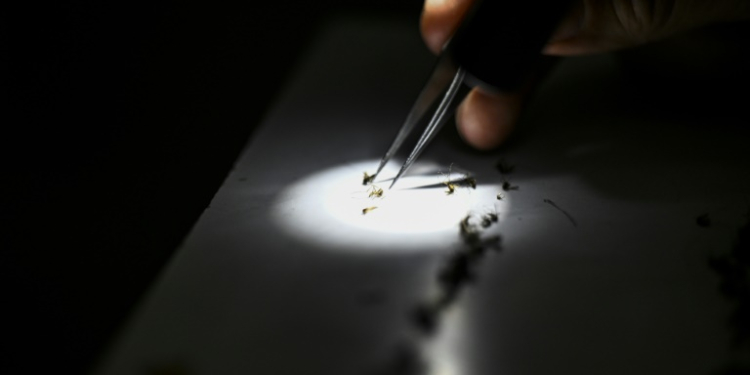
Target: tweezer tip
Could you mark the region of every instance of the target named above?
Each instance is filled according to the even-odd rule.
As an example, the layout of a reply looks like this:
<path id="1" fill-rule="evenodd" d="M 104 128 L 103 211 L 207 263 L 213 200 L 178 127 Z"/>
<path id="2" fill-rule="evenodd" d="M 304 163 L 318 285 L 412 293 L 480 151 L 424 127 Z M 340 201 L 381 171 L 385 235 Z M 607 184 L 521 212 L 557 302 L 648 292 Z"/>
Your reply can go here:
<path id="1" fill-rule="evenodd" d="M 401 176 L 401 172 L 399 172 L 395 178 L 393 180 L 388 189 L 391 190 L 400 177 Z"/>
<path id="2" fill-rule="evenodd" d="M 402 175 L 408 167 L 411 164 L 407 162 L 402 167 L 394 178 L 390 186 L 389 185 L 389 190 L 392 189 L 392 188 Z"/>

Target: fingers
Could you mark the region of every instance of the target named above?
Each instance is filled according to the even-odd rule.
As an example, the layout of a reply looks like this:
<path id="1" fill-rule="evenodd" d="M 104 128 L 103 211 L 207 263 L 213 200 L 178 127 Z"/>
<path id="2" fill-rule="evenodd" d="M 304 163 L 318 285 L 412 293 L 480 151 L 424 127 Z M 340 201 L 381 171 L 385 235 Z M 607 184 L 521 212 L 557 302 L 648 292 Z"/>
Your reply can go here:
<path id="1" fill-rule="evenodd" d="M 435 54 L 439 54 L 444 44 L 448 41 L 459 25 L 474 0 L 425 0 L 420 25 L 422 36 L 429 49 Z"/>
<path id="2" fill-rule="evenodd" d="M 526 93 L 503 93 L 497 94 L 484 92 L 475 87 L 467 96 L 458 108 L 456 114 L 456 120 L 459 133 L 467 144 L 481 150 L 487 150 L 497 147 L 506 140 L 511 133 L 518 119 Z"/>
<path id="3" fill-rule="evenodd" d="M 466 142 L 478 149 L 490 149 L 498 146 L 509 136 L 519 116 L 525 94 L 517 93 L 491 94 L 475 88 L 467 96 L 457 110 L 456 119 L 459 132 Z M 429 49 L 435 54 L 439 54 L 445 44 L 457 29 L 474 0 L 425 0 L 420 24 L 422 36 Z"/>
<path id="4" fill-rule="evenodd" d="M 720 21 L 750 19 L 750 0 L 726 0 L 716 1 L 694 0 L 576 0 L 573 6 L 543 50 L 545 54 L 563 56 L 596 53 L 624 48 L 667 37 L 685 30 Z M 525 100 L 535 85 L 534 81 L 524 89 L 513 93 L 489 93 L 476 89 L 472 90 L 459 107 L 456 115 L 459 132 L 467 143 L 479 149 L 489 149 L 499 146 L 511 133 L 519 117 Z M 421 21 L 421 33 L 430 50 L 438 54 L 462 21 L 474 0 L 425 0 Z M 541 69 L 535 81 L 539 80 L 544 74 L 545 69 Z"/>
<path id="5" fill-rule="evenodd" d="M 665 38 L 677 33 L 709 24 L 729 20 L 735 20 L 750 17 L 750 3 L 746 0 L 726 0 L 709 2 L 701 0 L 577 0 L 569 13 L 563 20 L 543 52 L 552 55 L 575 55 L 596 53 L 626 48 Z"/>

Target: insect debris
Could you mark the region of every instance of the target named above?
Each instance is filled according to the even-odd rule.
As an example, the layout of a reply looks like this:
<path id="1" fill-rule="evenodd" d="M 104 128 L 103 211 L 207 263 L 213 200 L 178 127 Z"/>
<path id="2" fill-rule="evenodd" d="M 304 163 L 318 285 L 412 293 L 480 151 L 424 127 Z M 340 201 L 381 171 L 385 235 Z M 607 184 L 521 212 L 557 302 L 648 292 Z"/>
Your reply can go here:
<path id="1" fill-rule="evenodd" d="M 706 228 L 711 226 L 711 220 L 708 213 L 706 213 L 701 215 L 696 218 L 696 223 L 698 226 Z"/>
<path id="2" fill-rule="evenodd" d="M 463 185 L 467 185 L 473 189 L 476 189 L 477 183 L 475 178 L 468 175 L 466 175 L 463 179 L 458 182 Z"/>
<path id="3" fill-rule="evenodd" d="M 514 185 L 511 185 L 508 181 L 504 181 L 502 185 L 502 189 L 506 191 L 515 190 L 519 190 L 519 187 Z"/>
<path id="4" fill-rule="evenodd" d="M 362 214 L 364 215 L 376 209 L 378 207 L 376 206 L 373 206 L 365 208 L 362 210 Z"/>
<path id="5" fill-rule="evenodd" d="M 476 223 L 477 219 L 486 220 L 490 223 L 498 221 L 497 212 L 492 212 L 480 216 L 470 213 L 460 220 L 459 225 L 461 237 L 468 248 L 457 251 L 450 255 L 438 270 L 435 281 L 438 287 L 438 293 L 435 297 L 417 304 L 410 314 L 412 323 L 422 335 L 432 335 L 439 327 L 441 314 L 455 302 L 461 290 L 477 279 L 477 269 L 487 249 L 500 250 L 500 237 L 496 235 L 486 238 L 480 236 L 483 229 Z"/>
<path id="6" fill-rule="evenodd" d="M 435 306 L 426 302 L 422 302 L 413 309 L 410 315 L 413 322 L 420 331 L 425 334 L 433 334 L 437 329 L 440 312 L 440 306 Z"/>
<path id="7" fill-rule="evenodd" d="M 368 190 L 369 194 L 368 193 L 368 197 L 373 198 L 382 198 L 384 192 L 382 188 L 377 187 L 376 185 L 372 185 Z"/>
<path id="8" fill-rule="evenodd" d="M 444 176 L 446 177 L 446 181 L 442 182 L 447 188 L 446 195 L 451 195 L 454 193 L 456 188 L 455 184 L 451 182 L 450 177 L 452 167 L 452 163 L 449 167 L 448 174 L 446 175 L 441 172 L 440 173 Z"/>
<path id="9" fill-rule="evenodd" d="M 487 228 L 488 227 L 493 223 L 497 222 L 498 220 L 498 215 L 495 213 L 487 213 L 481 217 L 481 224 L 483 228 Z"/>
<path id="10" fill-rule="evenodd" d="M 496 211 L 478 215 L 468 214 L 459 222 L 460 236 L 464 243 L 470 247 L 470 251 L 481 254 L 487 249 L 499 249 L 500 238 L 497 236 L 486 238 L 480 237 L 483 230 L 498 222 L 499 218 L 497 212 Z"/>
<path id="11" fill-rule="evenodd" d="M 366 172 L 364 172 L 363 175 L 363 185 L 366 185 L 372 182 L 373 182 L 374 179 L 376 175 L 370 175 Z"/>
<path id="12" fill-rule="evenodd" d="M 577 228 L 577 223 L 573 217 L 566 211 L 560 207 L 555 203 L 549 199 L 543 199 L 543 202 L 548 204 L 552 206 L 565 215 L 575 228 L 576 226 Z"/>
<path id="13" fill-rule="evenodd" d="M 460 236 L 464 243 L 470 246 L 470 248 L 478 248 L 481 243 L 481 239 L 480 234 L 481 230 L 477 224 L 471 222 L 472 215 L 470 214 L 461 220 L 459 224 L 460 230 Z"/>
<path id="14" fill-rule="evenodd" d="M 454 193 L 455 191 L 455 185 L 449 182 L 444 182 L 444 183 L 447 187 L 446 195 L 450 195 Z"/>
<path id="15" fill-rule="evenodd" d="M 502 192 L 501 192 L 497 194 L 497 200 L 503 200 L 505 196 Z"/>
<path id="16" fill-rule="evenodd" d="M 470 224 L 471 215 L 467 215 L 464 219 L 462 219 L 459 225 L 460 229 L 460 233 L 463 238 L 467 238 L 471 236 L 478 236 L 478 231 L 474 224 Z"/>
<path id="17" fill-rule="evenodd" d="M 450 257 L 442 269 L 438 270 L 437 281 L 443 287 L 445 291 L 451 292 L 450 295 L 454 295 L 457 290 L 453 290 L 468 282 L 474 281 L 476 278 L 475 271 L 476 259 L 471 253 L 465 252 L 457 252 Z"/>
<path id="18" fill-rule="evenodd" d="M 481 222 L 481 226 L 484 228 L 485 228 L 489 227 L 492 223 L 492 222 L 489 218 L 485 217 L 483 217 Z"/>

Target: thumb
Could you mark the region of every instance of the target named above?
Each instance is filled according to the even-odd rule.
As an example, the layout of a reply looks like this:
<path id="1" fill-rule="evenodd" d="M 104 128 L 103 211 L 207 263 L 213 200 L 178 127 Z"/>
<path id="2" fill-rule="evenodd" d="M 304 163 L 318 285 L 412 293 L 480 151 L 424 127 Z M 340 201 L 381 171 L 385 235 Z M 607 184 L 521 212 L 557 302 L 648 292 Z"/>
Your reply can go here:
<path id="1" fill-rule="evenodd" d="M 550 55 L 576 55 L 602 52 L 630 47 L 665 38 L 678 33 L 713 23 L 750 18 L 750 0 L 719 0 L 715 1 L 695 0 L 576 0 L 570 12 L 560 25 L 543 52 Z"/>

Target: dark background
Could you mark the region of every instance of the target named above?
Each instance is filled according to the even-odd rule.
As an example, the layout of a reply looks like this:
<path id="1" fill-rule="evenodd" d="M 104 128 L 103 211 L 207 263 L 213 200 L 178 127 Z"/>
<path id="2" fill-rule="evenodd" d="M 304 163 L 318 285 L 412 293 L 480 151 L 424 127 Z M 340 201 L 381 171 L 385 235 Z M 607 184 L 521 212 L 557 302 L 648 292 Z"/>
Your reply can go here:
<path id="1" fill-rule="evenodd" d="M 305 47 L 314 36 L 317 25 L 335 13 L 348 12 L 413 18 L 416 33 L 421 0 L 276 1 L 209 2 L 156 0 L 148 3 L 79 1 L 3 6 L 2 35 L 2 151 L 1 250 L 3 328 L 0 332 L 5 347 L 0 360 L 0 373 L 85 373 L 208 204 Z"/>

